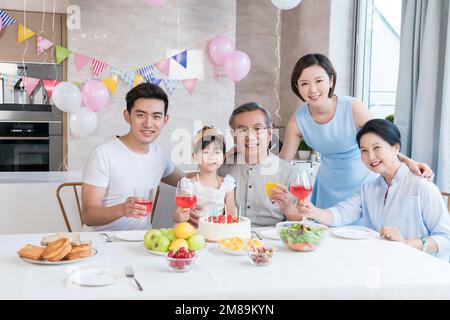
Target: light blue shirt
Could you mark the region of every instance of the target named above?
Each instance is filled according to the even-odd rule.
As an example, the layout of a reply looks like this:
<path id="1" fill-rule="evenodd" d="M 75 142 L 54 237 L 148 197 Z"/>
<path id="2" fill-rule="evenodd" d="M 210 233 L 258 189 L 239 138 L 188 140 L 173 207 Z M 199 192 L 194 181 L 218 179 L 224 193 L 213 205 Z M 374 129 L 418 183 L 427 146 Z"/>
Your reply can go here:
<path id="1" fill-rule="evenodd" d="M 439 248 L 435 256 L 448 262 L 450 254 L 450 216 L 439 190 L 434 184 L 421 177 L 416 176 L 406 165 L 402 163 L 389 187 L 382 175 L 362 185 L 359 192 L 357 192 L 350 198 L 329 209 L 333 214 L 333 226 L 339 226 L 349 224 L 362 217 L 362 224 L 372 229 L 379 231 L 384 227 L 397 227 L 404 239 L 426 237 L 431 236 L 437 243 Z M 385 201 L 386 192 L 387 196 Z"/>

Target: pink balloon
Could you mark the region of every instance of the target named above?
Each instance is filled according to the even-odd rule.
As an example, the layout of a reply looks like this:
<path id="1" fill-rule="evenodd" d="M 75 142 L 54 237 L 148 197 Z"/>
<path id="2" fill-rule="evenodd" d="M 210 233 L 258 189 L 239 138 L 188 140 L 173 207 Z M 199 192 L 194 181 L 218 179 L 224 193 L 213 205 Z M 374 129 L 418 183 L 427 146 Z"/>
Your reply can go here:
<path id="1" fill-rule="evenodd" d="M 84 84 L 81 91 L 82 96 L 82 100 L 85 106 L 94 112 L 97 112 L 103 108 L 107 104 L 109 96 L 108 90 L 104 84 L 100 81 L 96 80 L 90 80 Z"/>
<path id="2" fill-rule="evenodd" d="M 251 62 L 249 56 L 245 52 L 239 51 L 235 51 L 226 58 L 224 65 L 224 70 L 228 77 L 234 81 L 237 82 L 245 78 L 248 74 L 250 70 L 251 66 Z"/>
<path id="3" fill-rule="evenodd" d="M 221 66 L 224 64 L 225 60 L 229 55 L 235 51 L 235 46 L 233 41 L 227 37 L 225 36 L 216 36 L 211 42 L 209 46 L 209 52 L 212 59 L 216 65 Z"/>
<path id="4" fill-rule="evenodd" d="M 166 1 L 167 0 L 146 0 L 148 4 L 152 5 L 150 6 L 159 7 L 163 7 Z"/>

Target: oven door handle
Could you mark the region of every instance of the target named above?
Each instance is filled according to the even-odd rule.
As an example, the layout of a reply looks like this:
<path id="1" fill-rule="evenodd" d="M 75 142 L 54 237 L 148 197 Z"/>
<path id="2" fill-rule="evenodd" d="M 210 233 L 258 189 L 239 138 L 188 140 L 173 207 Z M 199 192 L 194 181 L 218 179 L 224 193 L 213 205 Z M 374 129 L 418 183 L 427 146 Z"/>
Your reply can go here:
<path id="1" fill-rule="evenodd" d="M 0 136 L 0 141 L 3 140 L 47 140 L 47 141 L 51 139 L 48 137 L 21 137 L 17 136 L 13 137 L 9 136 Z"/>

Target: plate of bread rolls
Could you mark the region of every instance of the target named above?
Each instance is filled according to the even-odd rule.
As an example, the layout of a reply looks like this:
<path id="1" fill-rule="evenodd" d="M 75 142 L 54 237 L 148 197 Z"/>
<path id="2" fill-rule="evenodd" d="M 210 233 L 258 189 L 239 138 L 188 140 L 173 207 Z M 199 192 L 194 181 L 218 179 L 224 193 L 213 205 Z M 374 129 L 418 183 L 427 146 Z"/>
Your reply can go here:
<path id="1" fill-rule="evenodd" d="M 25 261 L 36 264 L 55 265 L 79 262 L 92 258 L 97 254 L 97 250 L 92 247 L 91 241 L 83 242 L 73 237 L 65 237 L 60 235 L 52 238 L 45 237 L 41 242 L 41 246 L 26 244 L 17 252 L 20 258 Z"/>

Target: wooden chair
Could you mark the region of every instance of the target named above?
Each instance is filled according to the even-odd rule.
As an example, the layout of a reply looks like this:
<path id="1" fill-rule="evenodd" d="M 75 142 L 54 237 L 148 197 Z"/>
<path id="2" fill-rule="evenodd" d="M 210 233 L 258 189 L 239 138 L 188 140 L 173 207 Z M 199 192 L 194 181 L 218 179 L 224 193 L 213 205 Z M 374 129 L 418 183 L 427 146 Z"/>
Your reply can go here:
<path id="1" fill-rule="evenodd" d="M 68 183 L 63 183 L 59 185 L 56 191 L 56 195 L 66 226 L 68 232 L 72 232 L 72 227 L 71 227 L 61 195 L 61 190 L 64 188 L 68 187 L 72 187 L 76 202 L 78 212 L 81 224 L 82 227 L 83 223 L 81 205 L 80 196 L 79 196 L 77 187 L 81 187 L 82 183 L 80 182 L 70 182 Z"/>
<path id="2" fill-rule="evenodd" d="M 62 215 L 66 225 L 68 232 L 72 232 L 72 227 L 71 227 L 61 195 L 61 189 L 68 187 L 72 187 L 76 202 L 78 212 L 81 224 L 83 227 L 84 221 L 83 223 L 81 204 L 80 198 L 77 187 L 81 187 L 82 183 L 80 182 L 71 182 L 69 183 L 64 183 L 58 186 L 56 191 L 56 195 Z M 154 198 L 154 202 L 152 207 L 151 216 L 151 223 L 153 223 L 154 216 L 160 191 L 160 187 L 158 185 Z"/>
<path id="3" fill-rule="evenodd" d="M 154 200 L 151 212 L 151 223 L 153 224 L 155 212 L 160 191 L 160 187 L 158 185 L 154 198 Z"/>
<path id="4" fill-rule="evenodd" d="M 442 192 L 441 194 L 446 197 L 447 197 L 447 208 L 450 214 L 450 193 L 446 192 Z"/>

